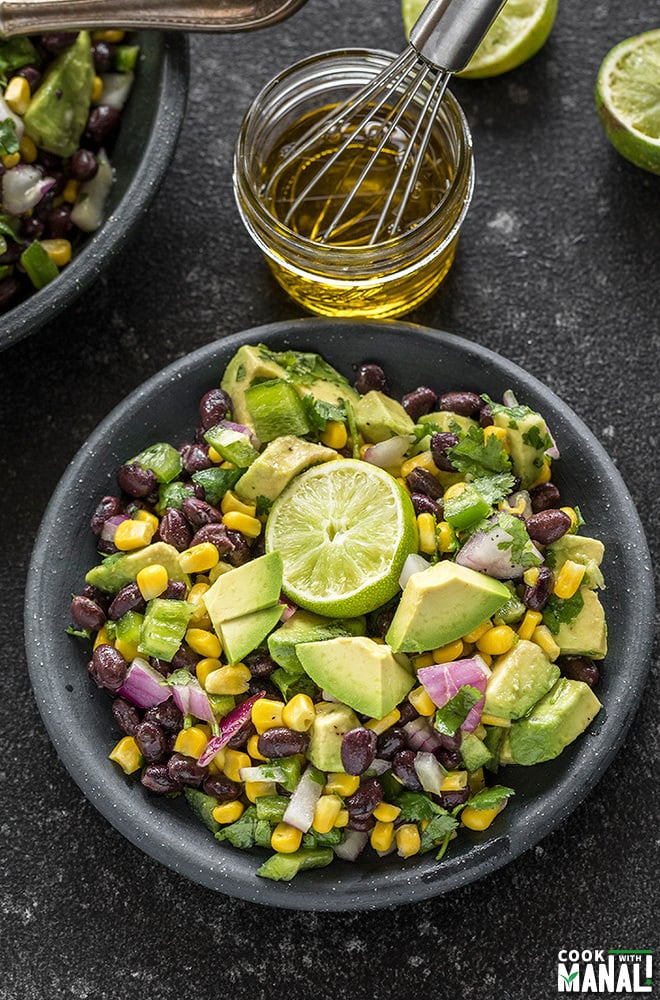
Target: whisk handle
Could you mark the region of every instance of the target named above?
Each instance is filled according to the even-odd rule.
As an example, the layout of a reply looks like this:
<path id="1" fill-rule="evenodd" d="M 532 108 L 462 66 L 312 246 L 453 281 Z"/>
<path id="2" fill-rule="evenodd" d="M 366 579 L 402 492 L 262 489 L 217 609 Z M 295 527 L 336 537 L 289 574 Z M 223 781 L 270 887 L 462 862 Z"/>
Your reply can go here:
<path id="1" fill-rule="evenodd" d="M 430 0 L 410 31 L 410 44 L 428 61 L 452 74 L 464 69 L 493 21 L 507 0 Z"/>

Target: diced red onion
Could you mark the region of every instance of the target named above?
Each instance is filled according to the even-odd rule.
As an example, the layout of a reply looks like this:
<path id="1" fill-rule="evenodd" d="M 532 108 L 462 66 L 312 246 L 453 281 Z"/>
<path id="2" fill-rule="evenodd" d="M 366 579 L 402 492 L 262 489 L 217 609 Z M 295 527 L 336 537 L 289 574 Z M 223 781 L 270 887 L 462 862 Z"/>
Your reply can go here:
<path id="1" fill-rule="evenodd" d="M 183 684 L 175 684 L 171 685 L 173 699 L 184 715 L 190 714 L 199 719 L 209 722 L 215 722 L 215 717 L 207 695 L 196 678 L 191 675 L 191 680 Z"/>
<path id="2" fill-rule="evenodd" d="M 284 594 L 280 595 L 279 603 L 283 609 L 280 617 L 280 621 L 285 622 L 293 616 L 298 609 L 296 605 L 291 602 Z"/>
<path id="3" fill-rule="evenodd" d="M 560 458 L 560 452 L 558 447 L 552 434 L 546 424 L 546 431 L 552 443 L 550 448 L 547 449 L 544 454 L 549 458 L 554 460 Z"/>
<path id="4" fill-rule="evenodd" d="M 287 779 L 284 770 L 276 765 L 269 763 L 266 767 L 262 766 L 255 766 L 239 768 L 239 777 L 244 782 L 264 782 L 268 783 L 283 782 Z"/>
<path id="5" fill-rule="evenodd" d="M 418 677 L 431 699 L 438 708 L 444 707 L 465 685 L 478 689 L 484 696 L 491 671 L 481 656 L 477 656 L 422 668 L 418 672 Z M 466 732 L 472 732 L 479 725 L 485 697 L 482 697 L 471 709 L 460 728 Z"/>
<path id="6" fill-rule="evenodd" d="M 355 830 L 345 830 L 343 842 L 333 846 L 333 850 L 337 857 L 350 862 L 354 862 L 358 857 L 368 842 L 369 837 L 368 833 Z"/>
<path id="7" fill-rule="evenodd" d="M 392 766 L 391 762 L 380 758 L 375 758 L 369 766 L 366 772 L 367 775 L 371 777 L 377 777 L 390 770 Z"/>
<path id="8" fill-rule="evenodd" d="M 140 657 L 136 657 L 129 666 L 126 677 L 117 694 L 140 708 L 148 708 L 160 704 L 168 699 L 171 694 L 170 689 L 163 684 L 163 676 L 144 659 Z"/>
<path id="9" fill-rule="evenodd" d="M 20 164 L 6 171 L 2 177 L 2 195 L 3 209 L 11 215 L 20 215 L 32 209 L 55 184 L 55 179 L 50 177 L 44 177 L 37 167 L 26 164 Z"/>
<path id="10" fill-rule="evenodd" d="M 242 434 L 248 437 L 252 446 L 258 449 L 260 447 L 260 443 L 253 430 L 247 426 L 228 420 L 222 420 L 216 425 Z"/>
<path id="11" fill-rule="evenodd" d="M 119 524 L 129 519 L 126 515 L 116 515 L 107 519 L 103 524 L 100 536 L 102 540 L 113 542 L 116 530 Z"/>
<path id="12" fill-rule="evenodd" d="M 364 461 L 384 469 L 388 469 L 400 466 L 411 443 L 410 437 L 406 435 L 392 437 L 367 447 L 362 456 Z"/>
<path id="13" fill-rule="evenodd" d="M 134 80 L 134 73 L 130 71 L 118 73 L 113 72 L 102 74 L 103 88 L 102 104 L 119 111 L 122 110 L 129 96 Z"/>
<path id="14" fill-rule="evenodd" d="M 437 733 L 432 727 L 430 720 L 420 715 L 419 717 L 406 724 L 403 728 L 406 734 L 407 740 L 411 748 L 415 750 L 431 751 L 441 746 L 441 741 Z"/>
<path id="15" fill-rule="evenodd" d="M 518 405 L 518 401 L 512 389 L 509 389 L 504 391 L 502 399 L 504 406 L 509 407 L 514 407 Z"/>
<path id="16" fill-rule="evenodd" d="M 406 557 L 403 565 L 399 579 L 399 585 L 403 591 L 411 576 L 416 573 L 428 569 L 430 564 L 420 553 L 412 553 Z"/>
<path id="17" fill-rule="evenodd" d="M 431 753 L 427 752 L 418 752 L 414 759 L 414 765 L 415 771 L 424 790 L 432 794 L 441 795 L 441 788 L 446 772 L 435 756 Z"/>
<path id="18" fill-rule="evenodd" d="M 211 737 L 199 758 L 198 763 L 202 765 L 206 764 L 222 749 L 226 746 L 229 741 L 251 717 L 252 707 L 256 701 L 265 696 L 265 691 L 260 691 L 243 702 L 226 715 L 219 723 L 220 735 Z"/>
<path id="19" fill-rule="evenodd" d="M 310 765 L 304 772 L 290 799 L 283 816 L 283 821 L 304 833 L 308 832 L 312 824 L 316 805 L 323 792 L 323 784 L 317 780 L 318 774 L 317 769 Z"/>
<path id="20" fill-rule="evenodd" d="M 458 564 L 501 580 L 517 580 L 522 578 L 525 569 L 521 564 L 513 562 L 511 558 L 511 537 L 495 520 L 488 526 L 473 533 L 458 552 L 455 560 Z M 537 549 L 530 543 L 540 562 L 542 558 Z"/>

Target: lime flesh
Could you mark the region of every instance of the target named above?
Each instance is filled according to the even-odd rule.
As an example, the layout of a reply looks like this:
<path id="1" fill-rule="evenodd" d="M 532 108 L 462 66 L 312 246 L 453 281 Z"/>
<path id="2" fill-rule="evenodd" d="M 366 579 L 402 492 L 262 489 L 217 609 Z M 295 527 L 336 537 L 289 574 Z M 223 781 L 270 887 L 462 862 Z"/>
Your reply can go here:
<path id="1" fill-rule="evenodd" d="M 294 602 L 304 608 L 329 617 L 353 617 L 367 613 L 385 603 L 398 592 L 400 571 L 407 556 L 418 549 L 415 514 L 409 497 L 391 475 L 365 462 L 347 459 L 315 467 L 297 477 L 273 504 L 266 527 L 265 542 L 267 551 L 279 551 L 283 561 L 283 591 Z"/>

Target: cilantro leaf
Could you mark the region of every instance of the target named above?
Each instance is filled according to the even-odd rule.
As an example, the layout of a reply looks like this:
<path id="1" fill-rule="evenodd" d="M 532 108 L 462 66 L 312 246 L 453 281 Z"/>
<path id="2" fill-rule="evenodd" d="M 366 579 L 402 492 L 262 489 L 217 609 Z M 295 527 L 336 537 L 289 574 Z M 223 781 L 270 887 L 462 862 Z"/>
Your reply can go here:
<path id="1" fill-rule="evenodd" d="M 15 121 L 12 118 L 8 117 L 0 121 L 0 155 L 10 155 L 19 151 L 19 144 L 17 136 Z"/>
<path id="2" fill-rule="evenodd" d="M 396 804 L 401 810 L 398 818 L 403 822 L 421 822 L 432 819 L 437 814 L 444 811 L 424 793 L 405 790 L 396 799 Z"/>
<path id="3" fill-rule="evenodd" d="M 472 708 L 482 699 L 483 695 L 478 689 L 469 685 L 463 685 L 458 691 L 443 707 L 438 709 L 435 715 L 434 726 L 437 731 L 443 734 L 451 736 L 458 730 L 467 717 Z"/>
<path id="4" fill-rule="evenodd" d="M 259 517 L 270 512 L 270 510 L 274 501 L 268 497 L 260 494 L 256 498 L 256 507 L 255 516 Z"/>
<path id="5" fill-rule="evenodd" d="M 497 473 L 490 476 L 481 476 L 471 481 L 472 487 L 489 503 L 494 506 L 512 493 L 515 483 L 515 477 L 510 473 Z"/>
<path id="6" fill-rule="evenodd" d="M 487 394 L 482 394 L 482 397 L 489 406 L 493 414 L 501 413 L 506 415 L 509 420 L 509 426 L 513 429 L 517 428 L 518 424 L 535 412 L 525 405 L 516 403 L 513 407 L 493 401 Z"/>
<path id="7" fill-rule="evenodd" d="M 420 843 L 420 853 L 423 854 L 433 849 L 445 840 L 445 838 L 455 830 L 458 825 L 458 821 L 447 812 L 443 811 L 438 813 L 434 816 L 421 834 Z"/>
<path id="8" fill-rule="evenodd" d="M 525 569 L 542 564 L 543 560 L 533 545 L 523 521 L 517 517 L 505 511 L 499 511 L 497 517 L 497 524 L 509 537 L 511 541 L 502 541 L 497 544 L 499 549 L 511 549 L 510 556 L 512 564 L 521 566 Z"/>
<path id="9" fill-rule="evenodd" d="M 562 599 L 553 594 L 549 598 L 543 612 L 543 622 L 552 634 L 557 634 L 562 624 L 570 624 L 576 620 L 584 605 L 584 600 L 579 590 L 569 599 Z"/>
<path id="10" fill-rule="evenodd" d="M 534 424 L 526 431 L 522 435 L 522 442 L 538 451 L 545 451 L 552 447 L 552 441 L 547 432 L 542 433 L 538 425 Z"/>
<path id="11" fill-rule="evenodd" d="M 447 450 L 447 456 L 456 469 L 464 474 L 469 474 L 476 477 L 481 477 L 488 473 L 495 473 L 508 472 L 511 468 L 511 460 L 498 437 L 494 434 L 484 438 L 484 429 L 474 426 L 469 428 L 467 433 L 458 443 Z"/>
<path id="12" fill-rule="evenodd" d="M 514 790 L 506 786 L 499 785 L 483 788 L 468 800 L 468 804 L 473 808 L 478 810 L 491 809 L 495 808 L 505 799 L 515 794 Z"/>
<path id="13" fill-rule="evenodd" d="M 311 352 L 300 352 L 292 350 L 279 352 L 272 351 L 265 344 L 259 344 L 258 347 L 261 357 L 266 360 L 273 361 L 285 369 L 291 382 L 302 385 L 306 385 L 321 380 L 343 387 L 348 387 L 348 381 L 318 354 Z"/>
<path id="14" fill-rule="evenodd" d="M 343 400 L 336 403 L 329 402 L 316 398 L 310 393 L 303 397 L 302 402 L 311 429 L 319 431 L 323 431 L 329 421 L 345 422 L 347 417 L 346 410 Z"/>

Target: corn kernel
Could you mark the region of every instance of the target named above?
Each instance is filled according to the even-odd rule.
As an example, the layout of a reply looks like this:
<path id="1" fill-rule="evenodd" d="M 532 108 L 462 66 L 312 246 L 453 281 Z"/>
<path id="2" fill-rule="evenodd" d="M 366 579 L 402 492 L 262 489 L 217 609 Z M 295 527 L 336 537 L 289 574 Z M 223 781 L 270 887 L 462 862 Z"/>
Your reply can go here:
<path id="1" fill-rule="evenodd" d="M 453 529 L 449 523 L 443 520 L 438 523 L 436 531 L 438 548 L 441 553 L 453 552 L 456 546 L 456 542 Z"/>
<path id="2" fill-rule="evenodd" d="M 539 611 L 527 610 L 517 631 L 518 636 L 522 639 L 531 640 L 534 631 L 537 626 L 541 624 L 543 617 Z"/>
<path id="3" fill-rule="evenodd" d="M 492 663 L 492 655 L 484 652 L 480 652 L 479 654 L 486 665 L 490 667 Z"/>
<path id="4" fill-rule="evenodd" d="M 530 490 L 537 486 L 550 481 L 551 475 L 551 464 L 549 459 L 545 458 L 539 474 L 537 478 L 529 487 Z"/>
<path id="5" fill-rule="evenodd" d="M 210 588 L 209 584 L 198 580 L 190 590 L 187 596 L 187 602 L 193 607 L 189 619 L 189 623 L 194 626 L 209 629 L 212 627 L 203 598 Z"/>
<path id="6" fill-rule="evenodd" d="M 497 807 L 490 809 L 475 809 L 467 804 L 461 812 L 460 816 L 462 824 L 468 828 L 475 831 L 482 831 L 487 829 L 506 804 L 506 800 L 503 800 L 502 804 Z"/>
<path id="7" fill-rule="evenodd" d="M 203 542 L 185 550 L 179 554 L 179 564 L 182 571 L 189 574 L 204 572 L 213 568 L 219 562 L 219 553 L 217 547 L 210 542 Z"/>
<path id="8" fill-rule="evenodd" d="M 271 836 L 271 846 L 276 852 L 286 854 L 293 853 L 299 849 L 302 839 L 302 832 L 296 828 L 284 822 L 279 822 L 275 828 Z"/>
<path id="9" fill-rule="evenodd" d="M 119 523 L 116 529 L 114 537 L 114 543 L 117 549 L 124 551 L 128 551 L 144 547 L 151 542 L 154 532 L 153 526 L 150 523 L 131 519 L 128 519 Z"/>
<path id="10" fill-rule="evenodd" d="M 398 856 L 405 858 L 413 856 L 419 852 L 421 845 L 421 840 L 419 830 L 416 824 L 412 823 L 404 824 L 397 828 L 395 835 Z"/>
<path id="11" fill-rule="evenodd" d="M 251 516 L 255 516 L 256 508 L 256 504 L 240 499 L 237 495 L 228 489 L 221 500 L 220 508 L 223 514 L 233 511 L 243 513 Z"/>
<path id="12" fill-rule="evenodd" d="M 159 520 L 156 515 L 145 509 L 138 509 L 133 518 L 138 521 L 142 521 L 150 523 L 153 527 L 155 532 L 159 526 Z"/>
<path id="13" fill-rule="evenodd" d="M 339 421 L 328 420 L 325 428 L 319 435 L 320 441 L 326 446 L 336 450 L 340 450 L 345 447 L 348 439 L 347 430 L 345 424 Z"/>
<path id="14" fill-rule="evenodd" d="M 20 152 L 16 152 L 9 154 L 5 154 L 0 157 L 3 166 L 8 170 L 12 169 L 15 166 L 20 162 Z"/>
<path id="15" fill-rule="evenodd" d="M 392 844 L 394 839 L 394 824 L 391 822 L 376 821 L 375 825 L 371 831 L 370 842 L 373 849 L 377 851 L 388 851 Z"/>
<path id="16" fill-rule="evenodd" d="M 428 512 L 424 512 L 417 515 L 417 525 L 419 540 L 419 551 L 423 553 L 433 555 L 436 551 L 436 524 L 434 515 Z"/>
<path id="17" fill-rule="evenodd" d="M 136 643 L 133 643 L 121 638 L 117 637 L 114 643 L 115 648 L 124 658 L 127 662 L 131 662 L 138 654 L 138 648 Z"/>
<path id="18" fill-rule="evenodd" d="M 544 625 L 540 625 L 534 631 L 532 637 L 532 641 L 539 645 L 549 659 L 554 662 L 557 659 L 561 652 L 560 646 L 558 645 L 549 629 Z"/>
<path id="19" fill-rule="evenodd" d="M 486 713 L 482 713 L 481 720 L 484 725 L 494 726 L 504 728 L 509 728 L 511 725 L 511 720 L 509 719 Z"/>
<path id="20" fill-rule="evenodd" d="M 477 643 L 480 638 L 491 628 L 491 621 L 488 619 L 474 629 L 464 635 L 463 640 L 468 643 Z"/>
<path id="21" fill-rule="evenodd" d="M 240 769 L 253 766 L 251 759 L 246 753 L 226 747 L 225 751 L 224 772 L 227 777 L 236 782 L 241 782 Z"/>
<path id="22" fill-rule="evenodd" d="M 63 267 L 70 262 L 72 255 L 72 247 L 71 243 L 68 239 L 60 238 L 55 239 L 46 239 L 41 241 L 42 248 L 46 251 L 51 261 L 59 267 Z"/>
<path id="23" fill-rule="evenodd" d="M 327 780 L 324 789 L 324 794 L 339 794 L 343 799 L 353 794 L 360 787 L 360 780 L 359 776 L 349 775 L 343 772 L 332 772 L 327 775 Z"/>
<path id="24" fill-rule="evenodd" d="M 380 719 L 371 719 L 364 723 L 364 728 L 368 729 L 380 735 L 399 721 L 401 714 L 399 708 L 395 708 Z"/>
<path id="25" fill-rule="evenodd" d="M 211 462 L 215 464 L 224 464 L 222 456 L 218 453 L 216 449 L 210 446 L 208 452 L 208 456 Z"/>
<path id="26" fill-rule="evenodd" d="M 342 828 L 346 827 L 350 819 L 350 815 L 347 809 L 341 809 L 337 816 L 334 824 L 335 828 Z"/>
<path id="27" fill-rule="evenodd" d="M 124 40 L 125 34 L 125 30 L 115 29 L 100 29 L 93 32 L 93 41 L 102 41 L 111 44 L 117 44 Z"/>
<path id="28" fill-rule="evenodd" d="M 382 800 L 373 812 L 373 815 L 376 820 L 387 823 L 392 823 L 399 815 L 401 811 L 400 807 L 394 805 L 383 801 Z"/>
<path id="29" fill-rule="evenodd" d="M 462 494 L 466 488 L 466 484 L 463 480 L 453 484 L 445 490 L 443 499 L 444 501 L 454 499 Z"/>
<path id="30" fill-rule="evenodd" d="M 98 75 L 94 75 L 92 86 L 91 99 L 91 103 L 97 104 L 100 102 L 103 95 L 104 88 L 103 79 Z"/>
<path id="31" fill-rule="evenodd" d="M 212 811 L 213 818 L 220 824 L 227 824 L 232 823 L 239 819 L 242 815 L 245 807 L 240 800 L 235 800 L 224 802 L 215 807 Z"/>
<path id="32" fill-rule="evenodd" d="M 274 727 L 281 726 L 283 718 L 284 702 L 268 698 L 260 698 L 253 704 L 252 709 L 251 718 L 258 734 L 263 733 L 269 729 Z"/>
<path id="33" fill-rule="evenodd" d="M 434 662 L 433 658 L 432 653 L 428 652 L 413 657 L 413 664 L 416 670 L 418 670 L 424 667 L 431 666 Z"/>
<path id="34" fill-rule="evenodd" d="M 569 529 L 568 528 L 569 533 L 573 533 L 577 530 L 578 524 L 578 518 L 576 510 L 572 507 L 566 506 L 559 509 L 569 517 L 571 521 L 571 525 Z"/>
<path id="35" fill-rule="evenodd" d="M 500 442 L 505 450 L 508 451 L 508 436 L 505 428 L 494 426 L 496 425 L 491 425 L 484 428 L 484 443 L 491 437 L 497 438 Z"/>
<path id="36" fill-rule="evenodd" d="M 74 205 L 77 199 L 80 189 L 80 182 L 71 178 L 66 183 L 62 192 L 62 199 L 69 204 Z"/>
<path id="37" fill-rule="evenodd" d="M 208 737 L 206 732 L 200 725 L 195 725 L 185 729 L 180 730 L 176 738 L 173 751 L 198 759 L 205 748 L 208 742 Z"/>
<path id="38" fill-rule="evenodd" d="M 530 587 L 534 587 L 537 583 L 539 578 L 540 572 L 538 567 L 531 567 L 525 571 L 523 575 L 523 580 L 526 585 Z"/>
<path id="39" fill-rule="evenodd" d="M 115 746 L 109 754 L 109 759 L 119 764 L 119 765 L 126 774 L 130 774 L 136 771 L 142 766 L 143 760 L 141 753 L 137 744 L 132 736 L 124 736 Z"/>
<path id="40" fill-rule="evenodd" d="M 566 600 L 574 596 L 582 583 L 586 569 L 585 565 L 570 560 L 566 560 L 559 571 L 553 589 L 554 594 L 561 599 Z"/>
<path id="41" fill-rule="evenodd" d="M 210 773 L 215 774 L 224 774 L 224 770 L 225 756 L 226 752 L 224 748 L 221 748 L 208 762 L 208 768 Z"/>
<path id="42" fill-rule="evenodd" d="M 241 663 L 231 665 L 221 666 L 207 675 L 205 687 L 207 692 L 211 694 L 232 695 L 239 695 L 247 692 L 251 678 L 251 674 L 248 668 Z"/>
<path id="43" fill-rule="evenodd" d="M 256 517 L 236 511 L 230 511 L 223 515 L 223 522 L 228 529 L 238 531 L 246 537 L 253 539 L 258 537 L 262 529 L 262 522 Z"/>
<path id="44" fill-rule="evenodd" d="M 408 699 L 419 714 L 419 715 L 427 717 L 433 716 L 437 708 L 424 687 L 421 685 L 409 692 Z"/>
<path id="45" fill-rule="evenodd" d="M 405 479 L 415 468 L 421 468 L 437 476 L 438 470 L 434 462 L 430 451 L 425 451 L 408 459 L 402 463 L 400 471 L 401 477 Z"/>
<path id="46" fill-rule="evenodd" d="M 11 111 L 20 116 L 25 114 L 29 106 L 31 98 L 31 89 L 27 79 L 24 77 L 16 75 L 11 78 L 8 83 L 4 93 L 4 99 Z"/>
<path id="47" fill-rule="evenodd" d="M 93 651 L 100 645 L 109 643 L 109 637 L 107 625 L 104 624 L 98 631 L 93 644 Z"/>
<path id="48" fill-rule="evenodd" d="M 258 748 L 259 734 L 255 732 L 249 739 L 247 743 L 247 752 L 253 760 L 263 761 L 269 759 L 262 754 L 261 754 Z"/>
<path id="49" fill-rule="evenodd" d="M 221 653 L 221 646 L 220 641 L 214 633 L 198 628 L 192 627 L 187 630 L 185 636 L 185 640 L 192 650 L 203 657 L 212 658 L 219 658 Z"/>
<path id="50" fill-rule="evenodd" d="M 513 629 L 508 625 L 499 625 L 490 629 L 480 637 L 476 644 L 479 651 L 495 656 L 504 654 L 509 651 L 517 640 L 517 636 Z"/>
<path id="51" fill-rule="evenodd" d="M 208 572 L 209 585 L 213 583 L 222 575 L 230 571 L 234 568 L 229 563 L 219 560 L 217 564 Z"/>
<path id="52" fill-rule="evenodd" d="M 446 774 L 441 785 L 441 791 L 454 791 L 461 790 L 467 786 L 468 778 L 468 773 L 464 770 L 458 771 L 451 771 Z"/>
<path id="53" fill-rule="evenodd" d="M 287 703 L 282 711 L 282 720 L 283 724 L 293 731 L 300 732 L 305 732 L 309 730 L 315 718 L 315 708 L 312 699 L 307 695 L 303 693 L 298 693 Z"/>
<path id="54" fill-rule="evenodd" d="M 322 795 L 318 800 L 315 806 L 312 826 L 316 832 L 324 834 L 329 832 L 334 827 L 338 816 L 342 809 L 342 800 L 336 795 Z"/>
<path id="55" fill-rule="evenodd" d="M 166 568 L 160 564 L 153 564 L 143 568 L 137 573 L 136 580 L 137 585 L 144 600 L 148 601 L 158 597 L 167 589 L 169 578 Z"/>
<path id="56" fill-rule="evenodd" d="M 410 495 L 410 490 L 406 482 L 403 478 L 399 477 L 395 477 L 396 481 L 403 490 Z"/>
<path id="57" fill-rule="evenodd" d="M 432 652 L 434 663 L 438 664 L 449 663 L 462 657 L 464 645 L 462 639 L 458 639 L 441 647 L 436 648 Z"/>
<path id="58" fill-rule="evenodd" d="M 205 687 L 207 677 L 213 672 L 222 667 L 221 661 L 217 658 L 207 657 L 197 662 L 195 669 L 196 676 L 200 684 Z"/>
<path id="59" fill-rule="evenodd" d="M 19 150 L 22 162 L 29 164 L 36 162 L 38 155 L 38 151 L 35 143 L 25 132 L 19 141 Z"/>
<path id="60" fill-rule="evenodd" d="M 244 785 L 244 792 L 249 801 L 254 803 L 257 798 L 266 795 L 271 795 L 276 793 L 276 786 L 275 782 L 269 781 L 246 781 Z"/>

